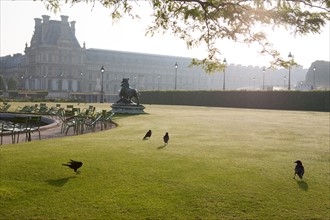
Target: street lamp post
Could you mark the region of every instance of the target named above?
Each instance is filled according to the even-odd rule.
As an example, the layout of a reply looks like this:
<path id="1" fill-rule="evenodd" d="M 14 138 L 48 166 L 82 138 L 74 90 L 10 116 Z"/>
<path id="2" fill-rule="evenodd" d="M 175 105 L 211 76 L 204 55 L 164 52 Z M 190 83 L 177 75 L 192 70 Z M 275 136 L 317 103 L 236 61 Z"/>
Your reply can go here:
<path id="1" fill-rule="evenodd" d="M 101 71 L 101 89 L 100 93 L 101 97 L 100 103 L 104 103 L 104 98 L 103 83 L 103 77 L 105 69 L 104 68 L 102 64 Z"/>
<path id="2" fill-rule="evenodd" d="M 177 73 L 178 65 L 176 61 L 174 68 L 175 66 L 175 90 L 177 90 Z"/>
<path id="3" fill-rule="evenodd" d="M 262 71 L 263 73 L 263 88 L 262 88 L 264 91 L 265 79 L 265 71 L 266 71 L 264 66 Z"/>
<path id="4" fill-rule="evenodd" d="M 62 91 L 63 90 L 62 86 L 63 82 L 62 83 L 62 78 L 64 75 L 64 74 L 62 71 L 60 74 L 60 77 L 57 82 L 57 89 L 58 91 Z"/>
<path id="5" fill-rule="evenodd" d="M 315 75 L 316 67 L 314 64 L 313 69 L 314 74 L 313 77 L 313 85 L 312 90 L 316 89 L 315 88 Z"/>
<path id="6" fill-rule="evenodd" d="M 224 65 L 224 71 L 223 84 L 223 90 L 225 90 L 225 78 L 226 70 L 226 66 L 227 62 L 225 57 L 223 61 Z"/>
<path id="7" fill-rule="evenodd" d="M 21 80 L 21 87 L 20 85 L 21 89 L 24 89 L 24 75 L 23 74 L 20 76 Z"/>
<path id="8" fill-rule="evenodd" d="M 289 69 L 288 84 L 288 90 L 292 89 L 291 88 L 291 80 L 290 82 L 291 78 L 291 75 L 290 77 L 291 73 L 291 63 L 289 63 Z M 292 56 L 291 52 L 289 52 L 288 58 L 291 59 L 293 58 L 293 54 Z"/>
<path id="9" fill-rule="evenodd" d="M 47 89 L 47 78 L 46 80 L 47 75 L 45 73 L 43 76 L 43 80 L 44 84 L 43 87 L 46 91 Z"/>
<path id="10" fill-rule="evenodd" d="M 82 92 L 83 90 L 83 73 L 81 70 L 80 75 L 80 80 L 81 78 L 80 83 L 79 91 Z"/>
<path id="11" fill-rule="evenodd" d="M 160 90 L 160 75 L 156 76 L 158 77 L 158 90 Z"/>

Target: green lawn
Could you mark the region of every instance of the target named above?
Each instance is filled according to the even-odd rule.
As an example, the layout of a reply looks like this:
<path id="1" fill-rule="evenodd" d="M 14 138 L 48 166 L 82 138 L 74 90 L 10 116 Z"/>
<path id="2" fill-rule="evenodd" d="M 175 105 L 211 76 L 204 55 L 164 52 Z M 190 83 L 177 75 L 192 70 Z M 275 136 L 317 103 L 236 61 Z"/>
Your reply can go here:
<path id="1" fill-rule="evenodd" d="M 145 111 L 149 114 L 117 118 L 118 127 L 111 130 L 60 139 L 53 139 L 1 146 L 1 183 L 0 190 L 1 196 L 0 219 L 330 219 L 330 188 L 329 113 L 259 110 L 200 107 L 147 105 Z M 294 160 L 302 160 L 306 172 L 303 181 L 293 179 Z M 81 160 L 84 164 L 79 175 L 61 165 L 70 159 Z M 170 136 L 169 144 L 164 148 L 162 137 L 167 130 Z M 142 141 L 143 136 L 150 128 L 154 133 L 149 141 Z"/>

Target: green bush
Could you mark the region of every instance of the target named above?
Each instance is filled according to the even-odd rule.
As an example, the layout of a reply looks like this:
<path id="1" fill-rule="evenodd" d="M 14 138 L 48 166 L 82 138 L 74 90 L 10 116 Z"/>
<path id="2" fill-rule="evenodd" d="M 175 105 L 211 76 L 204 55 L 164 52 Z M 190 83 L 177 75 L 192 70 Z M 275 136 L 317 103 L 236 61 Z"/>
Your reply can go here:
<path id="1" fill-rule="evenodd" d="M 330 100 L 330 91 L 254 91 L 143 91 L 141 93 L 141 103 L 146 104 L 184 105 L 201 106 L 226 107 L 241 108 L 266 109 L 289 110 L 316 111 L 330 111 L 329 98 Z"/>

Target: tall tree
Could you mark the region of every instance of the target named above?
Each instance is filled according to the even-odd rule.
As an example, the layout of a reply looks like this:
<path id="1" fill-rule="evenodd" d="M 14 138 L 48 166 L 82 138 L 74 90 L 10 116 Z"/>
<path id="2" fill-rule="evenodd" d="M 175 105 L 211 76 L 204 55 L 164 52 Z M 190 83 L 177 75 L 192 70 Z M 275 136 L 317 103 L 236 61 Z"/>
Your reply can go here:
<path id="1" fill-rule="evenodd" d="M 208 55 L 204 60 L 193 60 L 192 64 L 200 65 L 208 72 L 221 71 L 224 67 L 223 58 L 220 50 L 216 45 L 217 41 L 223 39 L 228 39 L 237 42 L 242 42 L 248 44 L 258 43 L 260 47 L 260 53 L 269 55 L 273 57 L 272 65 L 285 67 L 295 64 L 282 58 L 279 53 L 268 40 L 265 31 L 265 27 L 271 27 L 274 29 L 281 27 L 291 30 L 293 34 L 300 35 L 306 35 L 310 33 L 320 33 L 321 28 L 330 20 L 330 0 L 148 0 L 153 10 L 153 22 L 148 26 L 147 34 L 153 35 L 155 32 L 170 31 L 178 37 L 184 40 L 189 48 L 197 47 L 204 43 L 207 47 Z M 97 2 L 101 3 L 104 7 L 109 8 L 111 14 L 114 19 L 120 19 L 123 15 L 127 14 L 133 18 L 139 18 L 138 14 L 133 13 L 133 7 L 139 7 L 139 0 L 65 0 L 65 3 L 75 4 L 83 2 L 96 4 Z M 60 0 L 44 0 L 47 8 L 54 11 L 60 10 Z"/>
<path id="2" fill-rule="evenodd" d="M 18 84 L 17 80 L 12 77 L 10 78 L 9 78 L 7 82 L 8 90 L 17 90 L 18 88 L 17 84 L 18 86 Z"/>
<path id="3" fill-rule="evenodd" d="M 2 75 L 0 75 L 0 89 L 1 91 L 5 90 L 5 83 L 4 79 Z"/>

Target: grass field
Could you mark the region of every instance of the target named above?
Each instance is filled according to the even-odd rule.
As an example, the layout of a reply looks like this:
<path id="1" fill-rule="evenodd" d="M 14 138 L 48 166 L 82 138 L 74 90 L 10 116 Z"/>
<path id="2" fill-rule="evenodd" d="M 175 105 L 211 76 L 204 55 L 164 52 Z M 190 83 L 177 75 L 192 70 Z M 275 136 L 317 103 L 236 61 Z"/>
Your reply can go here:
<path id="1" fill-rule="evenodd" d="M 0 190 L 1 196 L 0 219 L 330 219 L 330 188 L 329 113 L 261 110 L 176 106 L 145 106 L 148 114 L 125 117 L 120 117 L 115 119 L 119 126 L 112 130 L 58 139 L 37 141 L 1 146 L 1 183 Z M 293 179 L 294 161 L 298 159 L 304 163 L 306 173 L 303 181 Z M 70 159 L 81 160 L 84 164 L 79 175 L 61 165 Z M 165 148 L 161 138 L 167 130 L 170 135 L 169 143 Z M 154 133 L 149 141 L 142 141 L 142 137 L 150 128 Z"/>

